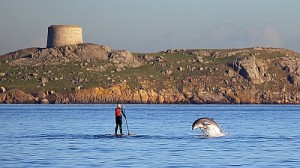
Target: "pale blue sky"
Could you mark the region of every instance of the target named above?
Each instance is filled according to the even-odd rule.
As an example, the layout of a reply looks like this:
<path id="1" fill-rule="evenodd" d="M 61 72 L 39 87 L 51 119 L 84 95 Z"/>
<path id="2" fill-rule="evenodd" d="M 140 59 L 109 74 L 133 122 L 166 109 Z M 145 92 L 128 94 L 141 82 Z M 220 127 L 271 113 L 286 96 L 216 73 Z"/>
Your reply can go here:
<path id="1" fill-rule="evenodd" d="M 0 54 L 2 54 L 20 49 L 32 47 L 46 47 L 47 27 L 51 25 L 62 24 L 72 24 L 79 25 L 83 27 L 84 42 L 97 43 L 95 44 L 107 45 L 114 49 L 124 49 L 134 52 L 156 52 L 168 49 L 191 48 L 238 48 L 262 46 L 281 47 L 290 49 L 300 52 L 300 0 L 1 0 L 0 13 Z"/>

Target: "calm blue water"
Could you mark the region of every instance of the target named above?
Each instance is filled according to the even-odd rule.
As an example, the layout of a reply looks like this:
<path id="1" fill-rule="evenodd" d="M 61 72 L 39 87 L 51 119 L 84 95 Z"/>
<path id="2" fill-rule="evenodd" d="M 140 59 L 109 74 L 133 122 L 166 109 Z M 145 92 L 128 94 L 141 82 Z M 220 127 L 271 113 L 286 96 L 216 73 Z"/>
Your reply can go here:
<path id="1" fill-rule="evenodd" d="M 300 106 L 268 105 L 126 105 L 126 112 L 128 117 L 129 131 L 136 136 L 115 137 L 110 135 L 114 132 L 114 111 L 115 105 L 0 105 L 0 167 L 113 167 L 229 167 L 233 166 L 252 167 L 296 167 L 300 165 Z M 213 117 L 228 135 L 220 138 L 204 138 L 198 129 L 191 131 L 191 125 L 199 117 Z M 124 132 L 127 133 L 125 120 L 123 126 Z"/>

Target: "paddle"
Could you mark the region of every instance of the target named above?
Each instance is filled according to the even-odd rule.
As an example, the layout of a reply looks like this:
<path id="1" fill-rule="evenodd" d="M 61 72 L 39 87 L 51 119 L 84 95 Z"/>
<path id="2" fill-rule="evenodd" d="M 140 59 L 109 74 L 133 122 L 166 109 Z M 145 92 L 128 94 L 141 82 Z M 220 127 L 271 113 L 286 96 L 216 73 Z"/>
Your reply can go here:
<path id="1" fill-rule="evenodd" d="M 128 134 L 129 135 L 130 135 L 128 125 L 127 118 L 125 118 L 127 128 Z"/>
<path id="2" fill-rule="evenodd" d="M 128 135 L 130 135 L 128 125 L 127 117 L 125 117 L 126 124 L 127 128 Z M 122 108 L 124 112 L 124 114 L 126 114 L 125 111 L 125 106 L 122 107 Z"/>

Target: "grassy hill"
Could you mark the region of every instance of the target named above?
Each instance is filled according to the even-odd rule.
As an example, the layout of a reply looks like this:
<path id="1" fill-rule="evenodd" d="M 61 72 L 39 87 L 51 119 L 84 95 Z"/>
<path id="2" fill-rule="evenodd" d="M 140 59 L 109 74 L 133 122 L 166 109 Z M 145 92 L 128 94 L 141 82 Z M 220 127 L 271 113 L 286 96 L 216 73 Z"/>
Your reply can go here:
<path id="1" fill-rule="evenodd" d="M 20 51 L 0 56 L 0 85 L 8 90 L 18 89 L 28 93 L 32 93 L 40 91 L 54 91 L 58 93 L 68 93 L 78 89 L 89 89 L 97 87 L 108 88 L 121 83 L 125 83 L 129 89 L 134 90 L 143 89 L 147 90 L 152 89 L 158 93 L 162 90 L 171 88 L 179 91 L 188 99 L 203 92 L 208 93 L 223 94 L 230 102 L 234 96 L 238 97 L 243 92 L 254 89 L 261 95 L 268 93 L 275 93 L 279 92 L 293 94 L 297 93 L 299 89 L 298 80 L 299 75 L 297 62 L 300 57 L 298 53 L 286 49 L 270 48 L 248 48 L 244 49 L 198 49 L 170 50 L 154 53 L 131 53 L 134 60 L 139 62 L 140 66 L 119 66 L 123 62 L 110 61 L 110 54 L 112 51 L 107 52 L 107 59 L 85 60 L 73 60 L 51 64 L 39 64 L 35 65 L 25 64 L 24 60 L 35 59 L 35 55 L 19 55 Z M 289 81 L 289 76 L 293 78 Z M 270 95 L 268 99 L 273 99 Z M 233 95 L 229 94 L 231 91 Z"/>

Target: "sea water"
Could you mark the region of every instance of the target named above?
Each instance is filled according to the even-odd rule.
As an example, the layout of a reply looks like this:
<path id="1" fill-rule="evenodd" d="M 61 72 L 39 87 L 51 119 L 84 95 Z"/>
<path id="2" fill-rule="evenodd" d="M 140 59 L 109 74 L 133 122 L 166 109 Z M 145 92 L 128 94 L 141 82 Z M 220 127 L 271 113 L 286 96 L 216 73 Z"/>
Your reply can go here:
<path id="1" fill-rule="evenodd" d="M 13 167 L 137 167 L 230 167 L 234 166 L 251 167 L 298 167 L 300 163 L 300 112 L 300 106 L 294 105 L 160 105 L 142 105 L 130 104 L 125 106 L 129 131 L 123 118 L 123 133 L 132 136 L 113 136 L 115 124 L 114 109 L 116 105 L 110 104 L 108 105 L 0 105 L 0 168 Z M 201 117 L 210 117 L 219 123 L 226 135 L 218 138 L 205 138 L 198 129 L 191 131 L 192 122 Z"/>

